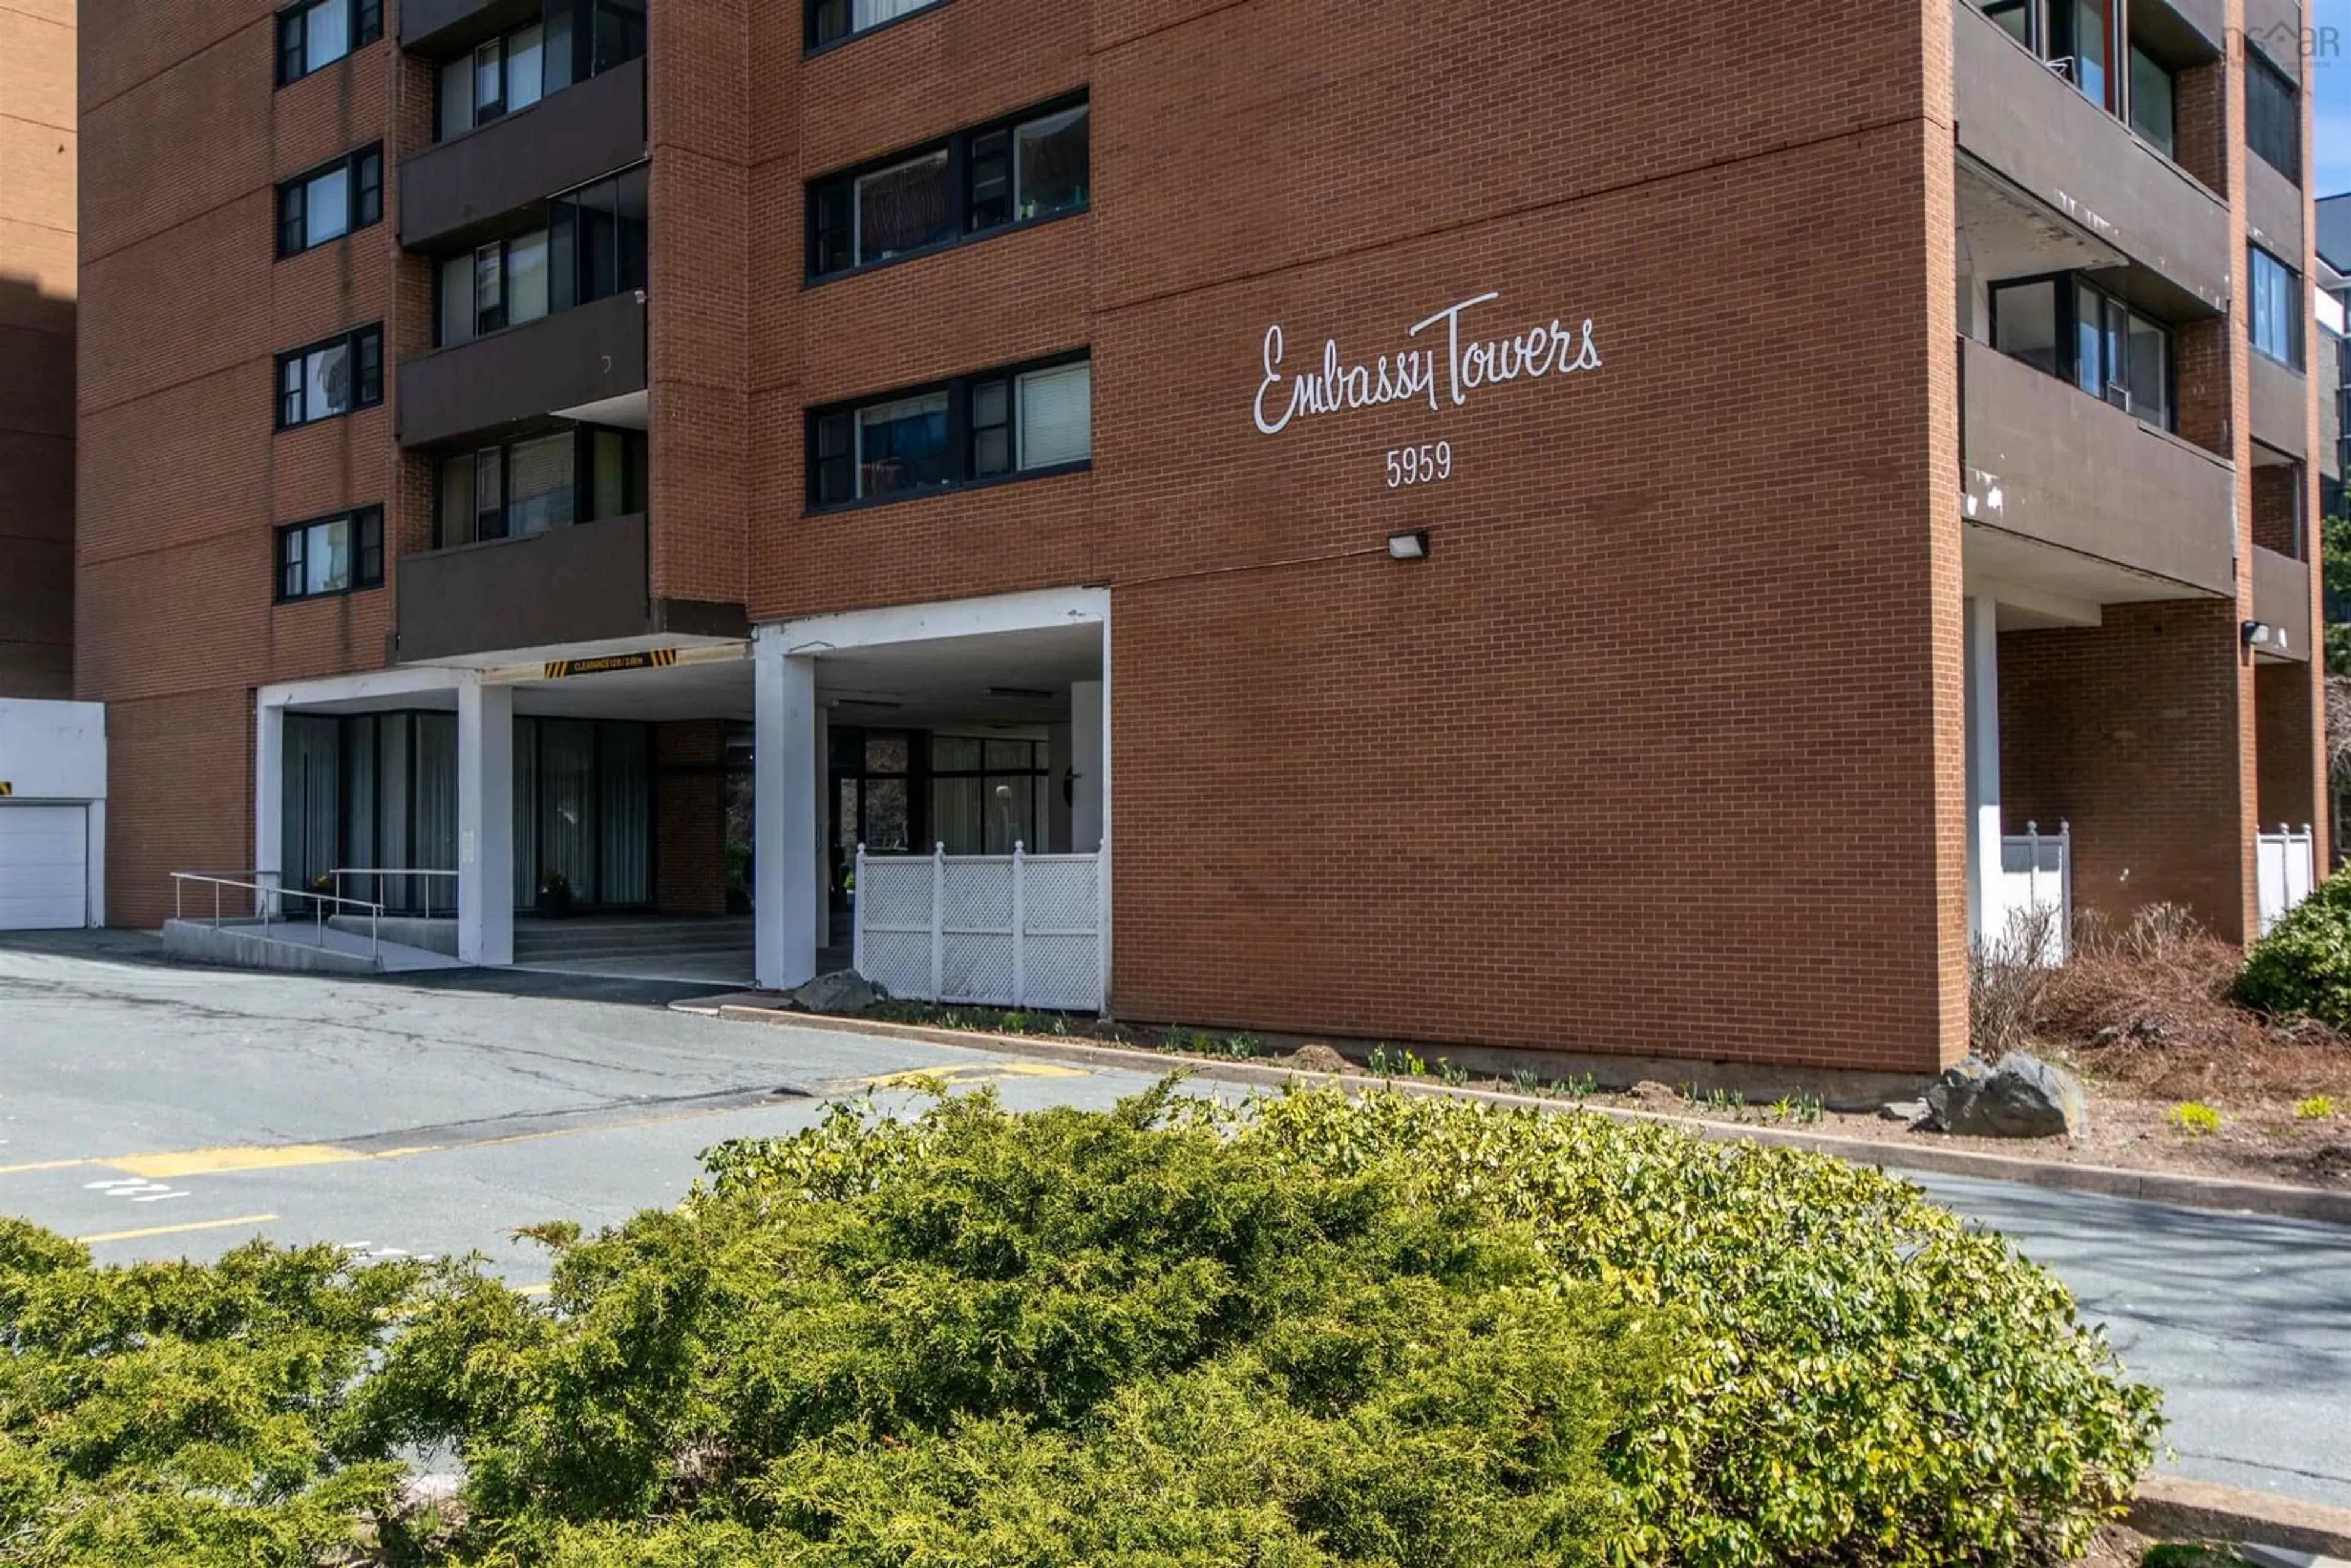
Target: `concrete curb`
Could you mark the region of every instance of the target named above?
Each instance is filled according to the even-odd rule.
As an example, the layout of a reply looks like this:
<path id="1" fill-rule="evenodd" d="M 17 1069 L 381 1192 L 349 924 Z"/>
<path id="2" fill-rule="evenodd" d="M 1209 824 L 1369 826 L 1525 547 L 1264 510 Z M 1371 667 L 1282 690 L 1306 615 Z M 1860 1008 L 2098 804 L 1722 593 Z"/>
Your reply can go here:
<path id="1" fill-rule="evenodd" d="M 1963 1149 L 1887 1144 L 1787 1128 L 1718 1122 L 1613 1106 L 1586 1104 L 1581 1108 L 1621 1120 L 1677 1125 L 1711 1139 L 1808 1149 L 1870 1166 L 1971 1177 L 2231 1213 L 2244 1213 L 2351 1226 L 2351 1192 L 2051 1161 Z M 1559 1110 L 1571 1103 L 1550 1098 L 1405 1080 L 1390 1081 L 1081 1042 L 1048 1037 L 997 1035 L 729 1004 L 685 1009 L 736 1021 L 899 1039 L 995 1054 L 1108 1068 L 1160 1076 L 1177 1071 L 1213 1081 L 1266 1087 L 1294 1082 L 1358 1087 L 1384 1081 L 1401 1092 L 1451 1096 L 1498 1104 Z"/>
<path id="2" fill-rule="evenodd" d="M 2297 1552 L 2336 1556 L 2351 1555 L 2351 1510 L 2166 1475 L 2151 1474 L 2143 1478 L 2126 1520 L 2134 1530 L 2155 1538 L 2245 1542 Z"/>

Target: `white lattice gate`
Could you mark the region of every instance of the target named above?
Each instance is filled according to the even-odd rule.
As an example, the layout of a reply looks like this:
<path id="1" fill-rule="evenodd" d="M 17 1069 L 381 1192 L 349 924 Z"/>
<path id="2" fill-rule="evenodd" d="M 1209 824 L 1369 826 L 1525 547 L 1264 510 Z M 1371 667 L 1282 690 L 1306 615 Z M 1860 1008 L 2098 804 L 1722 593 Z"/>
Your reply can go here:
<path id="1" fill-rule="evenodd" d="M 1106 994 L 1105 856 L 1099 854 L 1034 856 L 1017 844 L 1010 856 L 948 856 L 942 844 L 931 857 L 870 857 L 860 845 L 855 868 L 854 966 L 858 972 L 895 997 L 988 1006 L 1100 1012 Z"/>

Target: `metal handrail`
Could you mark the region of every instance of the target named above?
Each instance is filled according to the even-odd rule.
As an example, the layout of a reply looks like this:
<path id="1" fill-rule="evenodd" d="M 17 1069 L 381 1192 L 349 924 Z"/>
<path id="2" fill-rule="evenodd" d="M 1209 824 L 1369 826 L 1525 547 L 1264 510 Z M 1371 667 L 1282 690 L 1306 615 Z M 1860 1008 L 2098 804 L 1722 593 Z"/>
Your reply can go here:
<path id="1" fill-rule="evenodd" d="M 214 901 L 212 926 L 219 930 L 224 919 L 220 895 L 224 888 L 256 893 L 264 939 L 267 940 L 276 900 L 286 895 L 281 872 L 256 870 L 250 876 L 276 878 L 275 885 L 224 873 L 170 873 L 174 886 L 175 919 L 184 920 L 184 887 L 190 883 L 212 885 Z M 327 904 L 366 911 L 371 920 L 371 959 L 380 959 L 380 922 L 384 910 L 382 904 L 314 892 L 306 892 L 296 895 L 311 900 L 319 946 L 323 948 Z"/>
<path id="2" fill-rule="evenodd" d="M 344 877 L 390 878 L 394 877 L 420 877 L 425 879 L 423 919 L 434 918 L 430 892 L 434 878 L 447 878 L 455 881 L 460 874 L 457 871 L 431 868 L 338 868 L 329 873 L 337 894 L 341 895 Z M 457 901 L 454 895 L 449 902 L 450 910 L 455 911 Z"/>

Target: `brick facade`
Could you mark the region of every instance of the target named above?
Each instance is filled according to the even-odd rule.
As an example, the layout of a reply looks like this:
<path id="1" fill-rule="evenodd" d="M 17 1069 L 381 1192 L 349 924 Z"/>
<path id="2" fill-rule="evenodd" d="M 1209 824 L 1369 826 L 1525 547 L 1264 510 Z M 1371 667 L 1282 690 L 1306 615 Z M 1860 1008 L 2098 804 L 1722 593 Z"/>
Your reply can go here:
<path id="1" fill-rule="evenodd" d="M 0 697 L 61 698 L 72 695 L 77 210 L 76 0 L 30 0 L 0 9 Z"/>
<path id="2" fill-rule="evenodd" d="M 1968 893 L 1952 17 L 1942 1 L 1862 0 L 1828 30 L 1801 8 L 1714 7 L 1674 26 L 1601 0 L 1509 0 L 1448 11 L 1334 0 L 953 0 L 838 47 L 804 55 L 799 5 L 653 0 L 649 9 L 651 596 L 741 606 L 752 622 L 1079 584 L 1110 591 L 1115 1009 L 1134 1018 L 1915 1073 L 1965 1049 Z M 242 862 L 230 807 L 204 797 L 203 825 L 164 831 L 179 760 L 209 756 L 250 815 L 254 687 L 382 664 L 394 590 L 274 608 L 272 527 L 380 499 L 393 554 L 429 548 L 429 468 L 394 445 L 390 408 L 273 435 L 271 353 L 382 319 L 388 370 L 430 343 L 431 267 L 396 251 L 393 163 L 428 141 L 432 72 L 387 41 L 273 92 L 266 5 L 109 0 L 120 27 L 85 59 L 84 143 L 95 210 L 84 292 L 104 363 L 82 386 L 83 441 L 106 454 L 83 500 L 82 693 L 173 718 L 117 742 L 140 832 L 110 856 L 118 919 L 152 918 L 170 855 Z M 2292 747 L 2262 754 L 2234 602 L 2108 605 L 2102 627 L 2002 636 L 2013 815 L 2074 821 L 2086 904 L 2162 893 L 2242 930 L 2255 796 Z M 812 517 L 804 503 L 808 408 L 1081 348 L 1094 367 L 1092 469 Z M 1092 109 L 1087 212 L 804 287 L 808 181 L 1082 89 Z M 1256 427 L 1268 327 L 1284 329 L 1283 376 L 1426 345 L 1412 324 L 1490 292 L 1462 316 L 1465 341 L 1559 321 L 1601 361 L 1580 371 Z M 661 726 L 657 901 L 680 913 L 725 899 L 723 732 L 699 720 Z M 272 182 L 379 138 L 387 146 L 386 222 L 300 258 L 272 260 Z M 2179 433 L 2239 463 L 2241 529 L 2253 537 L 2242 331 L 2217 319 L 2179 335 Z M 2241 188 L 2241 109 L 2218 66 L 2180 81 L 2181 161 L 2214 190 Z M 1385 453 L 1445 440 L 1454 461 L 1443 483 L 1391 489 Z M 1431 560 L 1387 559 L 1388 534 L 1426 528 Z M 2271 728 L 2292 719 L 2275 680 L 2260 686 Z"/>

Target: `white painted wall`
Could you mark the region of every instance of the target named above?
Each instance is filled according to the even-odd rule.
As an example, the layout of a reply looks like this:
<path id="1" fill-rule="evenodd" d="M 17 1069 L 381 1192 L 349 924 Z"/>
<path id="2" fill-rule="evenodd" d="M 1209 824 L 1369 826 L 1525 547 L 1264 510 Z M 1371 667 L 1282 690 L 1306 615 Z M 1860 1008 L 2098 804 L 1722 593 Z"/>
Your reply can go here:
<path id="1" fill-rule="evenodd" d="M 10 785 L 12 800 L 82 803 L 87 810 L 87 924 L 93 927 L 104 925 L 107 758 L 104 706 L 100 704 L 0 697 L 0 780 Z"/>
<path id="2" fill-rule="evenodd" d="M 102 704 L 0 698 L 0 780 L 12 785 L 13 798 L 85 802 L 105 800 L 107 793 L 105 715 Z"/>
<path id="3" fill-rule="evenodd" d="M 1071 760 L 1077 772 L 1073 794 L 1070 846 L 1072 853 L 1092 853 L 1102 848 L 1104 841 L 1105 765 L 1104 733 L 1106 714 L 1102 682 L 1074 683 L 1071 689 Z"/>

